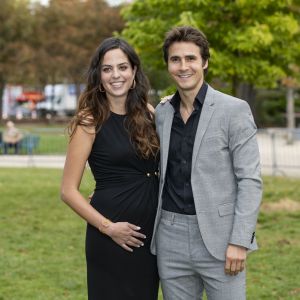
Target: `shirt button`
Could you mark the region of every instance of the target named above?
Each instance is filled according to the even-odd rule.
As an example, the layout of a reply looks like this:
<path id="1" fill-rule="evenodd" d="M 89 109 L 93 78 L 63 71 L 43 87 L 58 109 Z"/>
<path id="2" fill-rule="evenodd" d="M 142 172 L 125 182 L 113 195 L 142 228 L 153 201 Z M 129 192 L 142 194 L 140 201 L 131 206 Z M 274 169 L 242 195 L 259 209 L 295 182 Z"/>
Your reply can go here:
<path id="1" fill-rule="evenodd" d="M 183 160 L 182 163 L 185 164 L 188 162 L 185 160 Z"/>
<path id="2" fill-rule="evenodd" d="M 185 186 L 189 186 L 190 184 L 191 183 L 187 182 L 186 181 Z"/>

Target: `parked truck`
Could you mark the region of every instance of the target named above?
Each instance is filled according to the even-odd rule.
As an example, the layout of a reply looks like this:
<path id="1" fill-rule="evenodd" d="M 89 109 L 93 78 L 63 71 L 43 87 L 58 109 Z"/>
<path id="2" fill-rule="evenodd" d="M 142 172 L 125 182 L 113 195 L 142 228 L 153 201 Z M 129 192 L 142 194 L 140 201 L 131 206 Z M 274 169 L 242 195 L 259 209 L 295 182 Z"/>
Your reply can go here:
<path id="1" fill-rule="evenodd" d="M 69 116 L 73 115 L 76 109 L 77 105 L 76 89 L 75 84 L 56 84 L 54 85 L 46 85 L 44 91 L 45 97 L 45 101 L 38 103 L 36 108 L 39 115 L 41 116 L 52 115 L 65 116 Z"/>

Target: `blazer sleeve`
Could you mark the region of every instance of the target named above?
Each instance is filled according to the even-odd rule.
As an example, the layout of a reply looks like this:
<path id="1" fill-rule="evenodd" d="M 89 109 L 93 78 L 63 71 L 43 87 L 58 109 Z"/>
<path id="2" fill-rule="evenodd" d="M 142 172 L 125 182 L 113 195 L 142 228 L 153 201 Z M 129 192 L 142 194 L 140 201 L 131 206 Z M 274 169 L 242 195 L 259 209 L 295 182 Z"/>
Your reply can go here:
<path id="1" fill-rule="evenodd" d="M 165 102 L 158 104 L 155 109 L 155 116 L 156 130 L 160 138 L 161 132 L 162 134 L 162 129 L 164 121 L 164 114 L 165 116 L 164 108 Z"/>
<path id="2" fill-rule="evenodd" d="M 262 194 L 262 182 L 260 173 L 260 158 L 256 135 L 257 129 L 248 103 L 244 101 L 236 101 L 236 105 L 231 110 L 228 133 L 229 135 L 229 148 L 232 159 L 233 168 L 236 179 L 237 187 L 237 195 L 234 218 L 233 229 L 229 243 L 242 246 L 249 248 L 254 238 L 257 220 Z"/>

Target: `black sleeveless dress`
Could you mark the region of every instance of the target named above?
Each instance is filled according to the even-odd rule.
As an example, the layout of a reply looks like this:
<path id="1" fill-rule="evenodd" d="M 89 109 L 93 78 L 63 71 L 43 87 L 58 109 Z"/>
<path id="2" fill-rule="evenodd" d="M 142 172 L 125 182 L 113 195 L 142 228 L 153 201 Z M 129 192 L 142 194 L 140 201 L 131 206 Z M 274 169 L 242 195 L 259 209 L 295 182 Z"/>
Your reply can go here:
<path id="1" fill-rule="evenodd" d="M 109 237 L 103 234 L 96 228 L 88 224 L 86 235 L 86 249 L 88 296 L 89 300 L 157 300 L 159 279 L 157 270 L 156 257 L 150 253 L 150 245 L 157 206 L 158 190 L 158 179 L 155 173 L 157 169 L 157 162 L 153 159 L 146 160 L 138 157 L 130 141 L 128 133 L 124 126 L 125 115 L 111 114 L 109 118 L 103 125 L 97 134 L 88 161 L 96 182 L 96 187 L 90 204 L 104 216 L 114 222 L 128 222 L 141 227 L 140 232 L 147 236 L 142 247 L 138 248 L 133 247 L 132 253 L 125 250 L 117 244 Z"/>

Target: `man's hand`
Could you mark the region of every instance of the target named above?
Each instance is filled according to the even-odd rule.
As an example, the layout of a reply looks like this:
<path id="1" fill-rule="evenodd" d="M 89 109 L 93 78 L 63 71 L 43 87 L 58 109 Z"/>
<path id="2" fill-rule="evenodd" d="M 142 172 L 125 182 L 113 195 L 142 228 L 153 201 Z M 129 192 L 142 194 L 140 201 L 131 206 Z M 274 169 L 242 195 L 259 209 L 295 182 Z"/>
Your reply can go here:
<path id="1" fill-rule="evenodd" d="M 237 275 L 238 273 L 243 271 L 245 267 L 246 258 L 247 254 L 247 249 L 244 247 L 236 245 L 229 244 L 226 252 L 225 273 L 229 275 Z"/>

